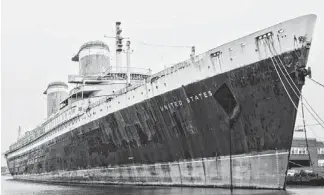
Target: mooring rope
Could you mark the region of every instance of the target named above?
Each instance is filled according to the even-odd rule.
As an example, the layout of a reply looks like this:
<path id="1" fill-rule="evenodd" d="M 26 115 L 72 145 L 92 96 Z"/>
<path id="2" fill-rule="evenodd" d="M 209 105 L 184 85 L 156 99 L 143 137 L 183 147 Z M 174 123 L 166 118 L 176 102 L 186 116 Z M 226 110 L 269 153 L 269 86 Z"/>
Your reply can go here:
<path id="1" fill-rule="evenodd" d="M 307 137 L 306 128 L 305 122 L 304 111 L 303 107 L 304 107 L 303 103 L 303 99 L 301 95 L 301 102 L 302 116 L 304 128 L 305 138 L 306 143 L 306 147 L 310 163 L 311 166 L 313 171 L 314 171 L 314 169 L 313 165 L 309 151 L 308 141 Z"/>
<path id="2" fill-rule="evenodd" d="M 272 58 L 275 58 L 274 55 L 271 50 L 270 44 L 266 42 L 267 46 L 268 45 L 270 52 L 271 53 L 270 58 L 276 70 L 278 76 L 289 98 L 292 102 L 295 108 L 298 110 L 296 106 L 292 100 L 292 99 L 285 85 L 282 80 L 280 75 L 277 69 L 276 64 L 273 60 Z M 294 84 L 300 95 L 301 96 L 299 97 L 297 93 L 292 86 L 290 82 L 285 75 L 281 69 L 281 68 L 278 67 L 285 78 L 287 82 L 299 100 L 302 95 L 300 91 L 295 84 L 292 79 L 284 65 L 283 66 L 282 62 L 281 63 L 282 65 L 288 74 L 287 75 L 291 80 L 293 84 Z M 323 122 L 319 122 L 318 120 L 308 108 L 308 107 L 305 106 L 305 107 L 312 116 L 324 130 L 324 126 L 322 125 L 324 122 L 316 112 L 308 103 L 309 102 L 305 101 L 310 107 L 319 119 L 319 120 Z M 279 66 L 280 66 L 278 62 L 277 64 Z M 279 60 L 281 61 L 280 59 Z"/>
<path id="3" fill-rule="evenodd" d="M 274 57 L 275 58 L 277 56 L 281 66 L 282 66 L 291 82 L 294 86 L 299 94 L 296 93 L 296 92 L 292 86 L 291 85 L 287 78 L 286 79 L 288 83 L 293 90 L 296 96 L 300 99 L 299 96 L 301 97 L 303 96 L 301 92 L 298 88 L 289 74 L 289 73 L 282 61 L 278 55 L 278 54 L 274 46 L 274 43 L 272 38 L 271 40 L 271 44 L 275 54 L 272 53 L 271 48 L 268 42 L 268 45 L 270 52 Z M 319 119 L 322 122 L 320 123 L 324 123 L 324 121 L 313 108 L 308 102 L 304 96 L 303 98 L 306 103 Z M 310 112 L 306 105 L 305 108 Z M 283 74 L 284 74 L 282 70 L 280 69 L 282 73 Z M 324 128 L 323 125 L 322 127 Z M 278 64 L 279 66 L 279 63 Z"/>
<path id="4" fill-rule="evenodd" d="M 294 107 L 295 107 L 296 110 L 298 110 L 298 109 L 291 97 L 282 79 L 278 71 L 275 63 L 272 58 L 273 58 L 270 54 L 270 58 L 274 67 L 279 78 L 283 86 L 285 91 Z"/>
<path id="5" fill-rule="evenodd" d="M 313 79 L 309 77 L 308 78 L 317 84 L 323 87 L 324 87 L 324 85 L 320 83 L 317 81 L 316 81 Z"/>

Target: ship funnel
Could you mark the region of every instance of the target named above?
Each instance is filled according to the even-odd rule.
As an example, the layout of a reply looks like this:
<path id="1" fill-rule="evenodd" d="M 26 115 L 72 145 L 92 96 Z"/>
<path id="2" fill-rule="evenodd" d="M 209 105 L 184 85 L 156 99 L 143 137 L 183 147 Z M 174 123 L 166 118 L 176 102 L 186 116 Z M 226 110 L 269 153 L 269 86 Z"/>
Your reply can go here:
<path id="1" fill-rule="evenodd" d="M 68 91 L 67 93 L 68 87 L 64 82 L 53 82 L 51 83 L 50 83 L 44 93 L 45 94 L 47 95 L 47 115 L 48 117 L 59 110 L 60 106 L 60 102 L 67 98 L 68 96 Z"/>
<path id="2" fill-rule="evenodd" d="M 79 63 L 79 75 L 84 76 L 99 76 L 103 75 L 109 70 L 110 66 L 110 52 L 109 48 L 104 42 L 100 41 L 91 41 L 86 43 L 81 46 L 78 52 L 72 59 L 72 61 L 80 62 Z"/>

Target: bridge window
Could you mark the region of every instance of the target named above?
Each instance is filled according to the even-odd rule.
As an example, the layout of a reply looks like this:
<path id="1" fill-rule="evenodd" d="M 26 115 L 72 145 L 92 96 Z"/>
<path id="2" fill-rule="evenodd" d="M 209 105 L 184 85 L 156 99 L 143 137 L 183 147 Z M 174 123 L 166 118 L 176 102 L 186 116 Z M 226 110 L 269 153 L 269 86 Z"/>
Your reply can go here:
<path id="1" fill-rule="evenodd" d="M 317 148 L 317 154 L 324 154 L 324 148 Z"/>
<path id="2" fill-rule="evenodd" d="M 318 159 L 318 167 L 324 167 L 324 159 L 320 159 L 319 161 Z"/>
<path id="3" fill-rule="evenodd" d="M 307 149 L 308 148 L 302 147 L 303 148 L 299 147 L 292 147 L 291 150 L 291 154 L 298 155 L 308 154 Z"/>

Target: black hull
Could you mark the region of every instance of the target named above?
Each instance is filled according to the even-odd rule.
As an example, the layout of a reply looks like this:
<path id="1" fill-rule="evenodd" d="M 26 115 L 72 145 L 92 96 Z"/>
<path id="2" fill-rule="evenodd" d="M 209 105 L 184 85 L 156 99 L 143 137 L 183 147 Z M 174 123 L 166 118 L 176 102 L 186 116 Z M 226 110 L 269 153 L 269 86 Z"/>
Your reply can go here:
<path id="1" fill-rule="evenodd" d="M 20 157 L 20 163 L 16 162 L 17 157 L 8 159 L 9 168 L 12 175 L 25 178 L 29 174 L 34 175 L 60 171 L 88 170 L 96 168 L 111 167 L 121 167 L 131 165 L 147 165 L 159 163 L 177 162 L 187 160 L 207 158 L 215 158 L 230 155 L 230 138 L 232 144 L 231 155 L 261 154 L 267 151 L 290 151 L 295 121 L 297 112 L 286 93 L 270 58 L 252 64 L 187 85 L 108 115 L 60 136 Z M 278 57 L 282 59 L 289 59 L 291 64 L 305 65 L 308 54 L 308 49 L 304 48 L 298 51 L 289 52 Z M 285 79 L 283 80 L 295 105 L 298 105 L 299 99 L 290 88 Z M 302 87 L 297 80 L 294 72 L 295 66 L 287 67 L 300 91 Z M 279 186 L 283 186 L 284 177 L 281 173 Z M 303 53 L 306 58 L 298 58 L 296 52 Z M 164 166 L 165 171 L 170 171 L 170 167 Z M 281 166 L 286 166 L 286 159 Z M 91 110 L 87 114 L 94 114 Z M 280 171 L 285 173 L 286 169 Z"/>

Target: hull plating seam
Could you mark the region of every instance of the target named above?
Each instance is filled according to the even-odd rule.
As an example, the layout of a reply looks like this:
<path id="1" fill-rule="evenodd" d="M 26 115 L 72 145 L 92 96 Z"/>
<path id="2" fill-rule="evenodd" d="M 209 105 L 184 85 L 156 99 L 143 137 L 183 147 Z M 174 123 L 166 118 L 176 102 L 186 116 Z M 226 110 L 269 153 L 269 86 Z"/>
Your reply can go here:
<path id="1" fill-rule="evenodd" d="M 229 158 L 227 155 L 226 157 L 202 159 L 195 159 L 192 161 L 181 161 L 177 162 L 135 166 L 129 165 L 122 167 L 100 168 L 84 170 L 68 171 L 57 171 L 48 173 L 19 175 L 14 176 L 15 179 L 20 179 L 24 180 L 63 183 L 105 184 L 124 184 L 143 185 L 194 186 L 217 187 L 227 187 L 230 185 Z M 250 154 L 233 156 L 232 166 L 233 170 L 233 183 L 234 187 L 245 188 L 283 189 L 285 176 L 286 164 L 288 160 L 288 151 L 269 151 L 265 154 Z M 273 169 L 280 171 L 278 172 L 273 172 Z"/>

